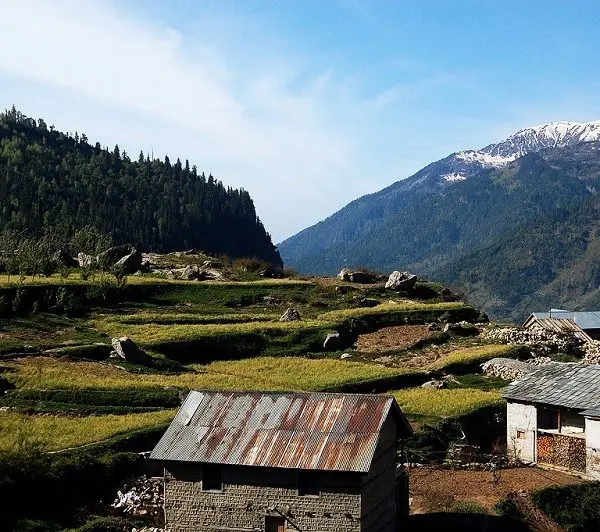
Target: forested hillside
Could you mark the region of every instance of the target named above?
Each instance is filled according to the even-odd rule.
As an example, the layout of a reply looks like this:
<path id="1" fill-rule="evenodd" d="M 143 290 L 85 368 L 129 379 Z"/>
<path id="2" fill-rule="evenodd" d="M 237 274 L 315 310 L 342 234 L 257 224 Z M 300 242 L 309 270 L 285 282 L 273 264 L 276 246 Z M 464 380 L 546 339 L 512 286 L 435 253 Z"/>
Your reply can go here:
<path id="1" fill-rule="evenodd" d="M 85 134 L 69 135 L 55 130 L 41 119 L 37 121 L 13 109 L 0 115 L 0 228 L 37 232 L 52 230 L 68 235 L 89 224 L 110 235 L 116 243 L 132 243 L 147 251 L 168 251 L 198 248 L 208 252 L 226 254 L 233 257 L 256 256 L 276 264 L 281 264 L 280 256 L 256 214 L 253 202 L 247 191 L 226 187 L 211 175 L 207 177 L 188 162 L 152 159 L 142 153 L 134 160 L 116 146 L 111 150 L 90 144 Z"/>
<path id="2" fill-rule="evenodd" d="M 382 270 L 404 269 L 466 289 L 471 301 L 495 317 L 507 317 L 519 320 L 532 311 L 553 307 L 580 309 L 600 306 L 600 201 L 596 192 L 600 189 L 600 142 L 586 142 L 559 148 L 548 148 L 519 157 L 501 167 L 478 168 L 466 178 L 448 182 L 439 180 L 439 174 L 447 171 L 448 159 L 433 164 L 407 180 L 399 182 L 376 194 L 360 198 L 326 220 L 279 245 L 285 261 L 304 272 L 333 272 L 345 265 L 363 265 Z M 335 235 L 346 233 L 346 237 L 327 240 L 328 228 Z"/>

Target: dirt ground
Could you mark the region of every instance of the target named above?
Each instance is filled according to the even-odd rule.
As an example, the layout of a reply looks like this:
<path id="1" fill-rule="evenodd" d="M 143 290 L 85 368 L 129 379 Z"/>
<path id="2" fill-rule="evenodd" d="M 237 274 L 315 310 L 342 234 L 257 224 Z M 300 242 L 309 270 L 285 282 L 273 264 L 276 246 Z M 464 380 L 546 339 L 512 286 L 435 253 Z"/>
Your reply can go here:
<path id="1" fill-rule="evenodd" d="M 372 333 L 360 335 L 357 344 L 357 350 L 366 353 L 381 353 L 387 351 L 405 349 L 409 347 L 418 341 L 425 338 L 430 334 L 427 325 L 404 325 L 398 326 L 386 327 Z"/>
<path id="2" fill-rule="evenodd" d="M 481 471 L 467 471 L 423 468 L 413 468 L 410 472 L 410 496 L 412 500 L 410 514 L 418 514 L 443 511 L 462 501 L 476 502 L 491 511 L 496 504 L 510 493 L 522 491 L 530 492 L 536 489 L 553 486 L 581 483 L 582 479 L 557 471 L 547 470 L 534 467 L 502 469 L 495 482 L 493 472 Z"/>

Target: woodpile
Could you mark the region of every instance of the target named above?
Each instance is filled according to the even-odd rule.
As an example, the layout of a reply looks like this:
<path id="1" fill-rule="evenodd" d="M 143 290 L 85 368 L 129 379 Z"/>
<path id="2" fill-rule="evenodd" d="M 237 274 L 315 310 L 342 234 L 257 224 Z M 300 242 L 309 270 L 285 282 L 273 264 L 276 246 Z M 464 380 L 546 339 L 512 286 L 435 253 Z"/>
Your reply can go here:
<path id="1" fill-rule="evenodd" d="M 586 471 L 586 455 L 585 440 L 581 438 L 570 437 L 559 434 L 547 434 L 545 435 L 539 435 L 537 439 L 537 446 L 538 462 L 562 467 L 576 471 Z"/>

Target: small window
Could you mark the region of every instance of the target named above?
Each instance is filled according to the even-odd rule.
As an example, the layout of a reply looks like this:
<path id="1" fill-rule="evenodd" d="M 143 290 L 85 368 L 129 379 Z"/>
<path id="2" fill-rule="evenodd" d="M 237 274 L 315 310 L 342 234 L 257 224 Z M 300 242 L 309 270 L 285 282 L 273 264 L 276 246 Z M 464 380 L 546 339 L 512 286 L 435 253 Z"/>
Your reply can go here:
<path id="1" fill-rule="evenodd" d="M 517 430 L 516 433 L 516 438 L 519 439 L 525 439 L 525 432 L 523 431 Z"/>
<path id="2" fill-rule="evenodd" d="M 298 494 L 301 496 L 316 496 L 320 495 L 320 491 L 319 478 L 318 472 L 314 471 L 300 471 L 298 479 Z"/>
<path id="3" fill-rule="evenodd" d="M 202 473 L 202 491 L 222 491 L 222 475 L 221 466 L 212 464 L 207 464 L 203 466 Z"/>

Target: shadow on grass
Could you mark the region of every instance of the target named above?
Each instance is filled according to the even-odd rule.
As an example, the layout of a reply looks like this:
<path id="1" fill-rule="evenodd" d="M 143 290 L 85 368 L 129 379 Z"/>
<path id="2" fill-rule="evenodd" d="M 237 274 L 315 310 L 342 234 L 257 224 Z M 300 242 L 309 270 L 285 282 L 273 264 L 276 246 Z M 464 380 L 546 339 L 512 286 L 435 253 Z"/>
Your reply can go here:
<path id="1" fill-rule="evenodd" d="M 409 517 L 403 530 L 410 532 L 429 532 L 435 530 L 449 529 L 464 532 L 526 532 L 530 529 L 522 523 L 505 517 L 492 516 L 466 513 L 443 513 L 433 513 L 413 515 Z"/>

